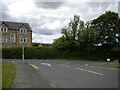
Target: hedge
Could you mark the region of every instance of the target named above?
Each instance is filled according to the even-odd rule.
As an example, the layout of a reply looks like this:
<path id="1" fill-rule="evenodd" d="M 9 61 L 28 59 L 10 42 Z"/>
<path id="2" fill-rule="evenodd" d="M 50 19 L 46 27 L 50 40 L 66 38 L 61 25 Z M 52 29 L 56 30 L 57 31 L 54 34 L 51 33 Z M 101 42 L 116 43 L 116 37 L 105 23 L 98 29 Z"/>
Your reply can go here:
<path id="1" fill-rule="evenodd" d="M 105 59 L 109 58 L 113 59 L 120 58 L 119 55 L 120 57 L 120 48 L 114 47 L 102 46 L 104 47 L 100 47 L 84 48 L 75 48 L 68 50 L 64 49 L 60 49 L 49 47 L 25 47 L 25 59 L 75 59 L 90 60 L 107 60 Z M 2 51 L 2 58 L 7 59 L 21 59 L 22 57 L 22 47 L 15 47 L 11 48 L 3 48 Z"/>

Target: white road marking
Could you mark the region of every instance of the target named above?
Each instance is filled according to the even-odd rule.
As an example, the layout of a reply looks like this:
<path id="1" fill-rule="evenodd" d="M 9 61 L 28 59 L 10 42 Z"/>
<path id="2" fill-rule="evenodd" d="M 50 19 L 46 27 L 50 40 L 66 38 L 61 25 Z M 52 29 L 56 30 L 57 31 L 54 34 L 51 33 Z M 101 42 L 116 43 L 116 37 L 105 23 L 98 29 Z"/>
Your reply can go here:
<path id="1" fill-rule="evenodd" d="M 48 63 L 41 63 L 42 65 L 46 65 L 51 67 L 52 65 Z"/>
<path id="2" fill-rule="evenodd" d="M 70 67 L 70 66 L 62 64 L 62 66 L 69 67 Z"/>
<path id="3" fill-rule="evenodd" d="M 50 83 L 50 85 L 52 88 L 56 88 L 56 85 L 52 83 Z"/>
<path id="4" fill-rule="evenodd" d="M 96 71 L 87 70 L 80 68 L 75 68 L 83 71 L 89 72 L 100 75 L 104 75 L 102 73 L 94 72 Z"/>

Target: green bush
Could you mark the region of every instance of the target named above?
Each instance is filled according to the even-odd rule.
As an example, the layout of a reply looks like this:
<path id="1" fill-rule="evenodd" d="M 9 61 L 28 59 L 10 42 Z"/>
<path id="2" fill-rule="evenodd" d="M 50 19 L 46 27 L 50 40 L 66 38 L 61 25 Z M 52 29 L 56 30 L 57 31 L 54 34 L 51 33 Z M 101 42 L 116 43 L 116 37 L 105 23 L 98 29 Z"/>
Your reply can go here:
<path id="1" fill-rule="evenodd" d="M 25 59 L 73 59 L 71 60 L 75 59 L 90 60 L 104 60 L 104 62 L 107 58 L 116 59 L 119 55 L 120 57 L 120 49 L 116 47 L 110 46 L 104 46 L 100 47 L 88 47 L 84 48 L 86 47 L 83 48 L 83 47 L 68 49 L 59 49 L 51 47 L 25 47 Z M 2 51 L 2 58 L 9 59 L 21 59 L 22 57 L 22 47 L 16 47 L 12 48 L 3 48 Z"/>
<path id="2" fill-rule="evenodd" d="M 10 48 L 3 48 L 2 51 L 2 58 L 11 59 L 20 59 L 22 56 L 22 48 L 20 47 L 12 47 Z"/>

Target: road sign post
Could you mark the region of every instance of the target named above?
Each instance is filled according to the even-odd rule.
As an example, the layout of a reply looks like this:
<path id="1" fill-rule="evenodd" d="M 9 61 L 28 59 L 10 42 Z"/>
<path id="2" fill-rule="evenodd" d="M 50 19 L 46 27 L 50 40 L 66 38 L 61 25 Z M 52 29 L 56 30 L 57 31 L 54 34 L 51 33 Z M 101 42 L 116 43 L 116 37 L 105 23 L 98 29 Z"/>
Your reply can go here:
<path id="1" fill-rule="evenodd" d="M 22 51 L 22 60 L 24 63 L 24 46 L 23 44 Z"/>
<path id="2" fill-rule="evenodd" d="M 118 15 L 120 19 L 120 0 L 118 3 Z"/>
<path id="3" fill-rule="evenodd" d="M 118 3 L 118 16 L 120 20 L 120 0 Z M 118 56 L 118 63 L 120 63 L 120 58 Z"/>

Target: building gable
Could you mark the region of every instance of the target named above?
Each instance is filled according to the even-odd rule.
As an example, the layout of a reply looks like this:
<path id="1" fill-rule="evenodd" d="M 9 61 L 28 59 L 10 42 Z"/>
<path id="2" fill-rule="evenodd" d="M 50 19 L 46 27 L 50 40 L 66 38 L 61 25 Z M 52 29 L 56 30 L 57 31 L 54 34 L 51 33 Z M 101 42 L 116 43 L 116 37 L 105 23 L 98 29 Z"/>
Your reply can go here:
<path id="1" fill-rule="evenodd" d="M 3 24 L 4 24 L 9 27 L 10 30 L 19 30 L 19 26 L 20 27 L 24 25 L 26 27 L 28 27 L 26 28 L 30 31 L 32 31 L 32 30 L 28 23 L 24 23 L 12 22 L 4 21 L 0 21 L 1 26 Z"/>
<path id="2" fill-rule="evenodd" d="M 2 37 L 0 41 L 2 42 L 2 47 L 18 47 L 23 46 L 24 43 L 24 46 L 31 46 L 32 44 L 32 31 L 28 23 L 23 23 L 13 22 L 9 22 L 3 21 L 1 22 L 0 20 L 0 34 L 2 34 Z"/>
<path id="3" fill-rule="evenodd" d="M 9 28 L 8 25 L 7 25 L 3 23 L 0 25 L 1 29 L 2 27 L 6 27 Z"/>
<path id="4" fill-rule="evenodd" d="M 23 23 L 19 28 L 20 30 L 20 28 L 27 29 L 28 29 Z"/>

